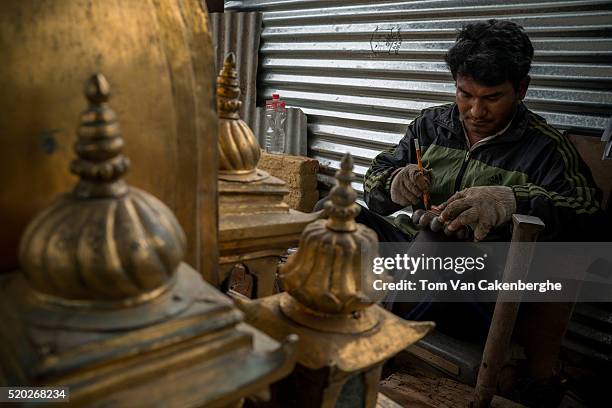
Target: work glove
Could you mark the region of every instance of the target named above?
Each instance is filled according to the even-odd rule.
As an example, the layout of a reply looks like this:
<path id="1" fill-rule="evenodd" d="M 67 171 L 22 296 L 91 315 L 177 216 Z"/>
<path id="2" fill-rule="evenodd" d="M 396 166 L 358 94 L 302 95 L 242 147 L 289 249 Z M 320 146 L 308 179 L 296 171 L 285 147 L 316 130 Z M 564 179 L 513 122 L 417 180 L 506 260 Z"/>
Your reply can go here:
<path id="1" fill-rule="evenodd" d="M 404 167 L 396 170 L 393 175 L 390 191 L 391 200 L 395 203 L 404 206 L 417 204 L 421 201 L 423 193 L 428 193 L 431 187 L 431 171 L 427 169 L 423 169 L 423 175 L 419 170 L 417 164 L 409 164 Z"/>
<path id="2" fill-rule="evenodd" d="M 413 212 L 412 219 L 413 224 L 417 225 L 423 228 L 428 228 L 433 232 L 443 231 L 448 237 L 454 237 L 459 240 L 473 239 L 473 236 L 471 232 L 471 228 L 464 227 L 454 231 L 447 230 L 450 223 L 444 224 L 440 219 L 438 206 L 431 206 L 431 209 L 427 211 L 420 209 Z"/>
<path id="3" fill-rule="evenodd" d="M 501 225 L 510 221 L 513 213 L 516 211 L 516 200 L 513 192 L 511 188 L 506 186 L 480 186 L 468 188 L 456 193 L 440 206 L 441 212 L 440 217 L 440 221 L 444 223 L 449 223 L 447 227 L 450 232 L 455 231 L 465 226 L 472 225 L 476 225 L 474 232 L 474 237 L 477 242 L 484 239 L 489 232 L 491 228 Z"/>

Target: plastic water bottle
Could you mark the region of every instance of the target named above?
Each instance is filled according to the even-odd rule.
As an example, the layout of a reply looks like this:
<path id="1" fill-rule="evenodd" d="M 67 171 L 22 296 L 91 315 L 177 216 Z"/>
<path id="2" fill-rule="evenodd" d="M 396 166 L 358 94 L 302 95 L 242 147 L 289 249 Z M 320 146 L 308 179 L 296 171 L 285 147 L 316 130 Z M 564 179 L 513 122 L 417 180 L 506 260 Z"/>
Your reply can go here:
<path id="1" fill-rule="evenodd" d="M 272 94 L 272 100 L 266 100 L 266 122 L 265 145 L 265 151 L 269 153 L 278 154 L 283 154 L 285 151 L 285 129 L 286 113 L 285 102 L 280 100 L 279 94 Z"/>

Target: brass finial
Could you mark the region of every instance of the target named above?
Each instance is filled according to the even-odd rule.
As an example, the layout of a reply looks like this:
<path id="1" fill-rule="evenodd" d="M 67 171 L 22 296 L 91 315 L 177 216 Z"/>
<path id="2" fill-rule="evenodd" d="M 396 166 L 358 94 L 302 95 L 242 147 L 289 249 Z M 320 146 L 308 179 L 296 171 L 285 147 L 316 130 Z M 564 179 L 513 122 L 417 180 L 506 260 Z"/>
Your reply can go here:
<path id="1" fill-rule="evenodd" d="M 121 178 L 129 166 L 128 158 L 121 154 L 124 144 L 115 112 L 107 104 L 110 94 L 110 86 L 103 74 L 94 74 L 87 82 L 85 88 L 85 94 L 89 102 L 89 108 L 81 114 L 80 123 L 77 133 L 79 138 L 75 144 L 74 149 L 78 156 L 71 164 L 71 171 L 81 178 L 73 192 L 78 198 L 105 197 L 118 196 L 127 192 L 127 186 Z"/>
<path id="2" fill-rule="evenodd" d="M 342 157 L 340 169 L 336 173 L 337 185 L 330 191 L 330 198 L 325 205 L 326 212 L 329 217 L 326 226 L 333 231 L 343 231 L 347 232 L 354 231 L 357 227 L 355 221 L 355 217 L 359 214 L 360 208 L 355 202 L 357 195 L 354 189 L 352 188 L 351 183 L 354 178 L 353 167 L 353 159 L 349 152 Z"/>
<path id="3" fill-rule="evenodd" d="M 102 74 L 95 74 L 87 83 L 85 91 L 90 106 L 82 114 L 75 148 L 78 158 L 72 162 L 71 170 L 81 177 L 71 194 L 62 195 L 47 209 L 36 216 L 22 235 L 19 254 L 22 269 L 31 286 L 41 292 L 63 299 L 90 301 L 134 302 L 154 297 L 163 292 L 170 284 L 185 251 L 185 235 L 172 212 L 158 198 L 138 189 L 129 187 L 121 178 L 130 163 L 121 152 L 124 144 L 116 115 L 107 105 L 110 93 L 108 83 Z"/>
<path id="4" fill-rule="evenodd" d="M 373 327 L 376 322 L 371 320 L 369 313 L 360 313 L 380 299 L 385 294 L 372 291 L 373 274 L 367 270 L 377 255 L 378 238 L 375 232 L 363 225 L 356 223 L 354 219 L 358 212 L 358 207 L 355 203 L 357 195 L 350 185 L 353 175 L 352 157 L 348 154 L 343 157 L 341 168 L 336 174 L 337 184 L 331 192 L 331 202 L 327 207 L 330 216 L 330 220 L 318 220 L 308 225 L 302 234 L 298 251 L 280 268 L 280 276 L 287 291 L 296 302 L 281 305 L 285 313 L 293 319 L 307 325 L 322 325 L 322 319 L 308 317 L 316 314 L 335 315 L 346 315 L 345 324 L 358 331 Z"/>
<path id="5" fill-rule="evenodd" d="M 236 68 L 236 58 L 234 53 L 231 52 L 226 55 L 223 66 L 219 73 L 217 80 L 217 107 L 220 118 L 231 119 L 238 119 L 241 105 L 239 98 L 240 94 L 240 90 Z"/>
<path id="6" fill-rule="evenodd" d="M 268 175 L 258 172 L 256 168 L 260 158 L 260 146 L 254 134 L 247 124 L 239 118 L 239 111 L 241 103 L 238 99 L 240 91 L 234 53 L 229 53 L 226 57 L 222 68 L 217 79 L 217 105 L 219 117 L 219 178 L 226 181 L 248 182 L 263 179 Z"/>

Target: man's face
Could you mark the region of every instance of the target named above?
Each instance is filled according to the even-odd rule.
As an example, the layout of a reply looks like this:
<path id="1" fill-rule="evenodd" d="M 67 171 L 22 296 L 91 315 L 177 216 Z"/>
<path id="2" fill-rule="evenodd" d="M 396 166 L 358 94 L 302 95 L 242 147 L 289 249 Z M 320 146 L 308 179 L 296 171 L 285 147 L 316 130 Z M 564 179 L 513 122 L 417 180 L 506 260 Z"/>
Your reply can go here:
<path id="1" fill-rule="evenodd" d="M 482 85 L 475 81 L 469 76 L 457 74 L 456 83 L 456 100 L 461 118 L 471 140 L 477 140 L 495 134 L 506 126 L 513 115 L 518 104 L 525 96 L 529 82 L 528 78 L 523 79 L 517 91 L 509 80 L 500 85 L 490 87 Z"/>

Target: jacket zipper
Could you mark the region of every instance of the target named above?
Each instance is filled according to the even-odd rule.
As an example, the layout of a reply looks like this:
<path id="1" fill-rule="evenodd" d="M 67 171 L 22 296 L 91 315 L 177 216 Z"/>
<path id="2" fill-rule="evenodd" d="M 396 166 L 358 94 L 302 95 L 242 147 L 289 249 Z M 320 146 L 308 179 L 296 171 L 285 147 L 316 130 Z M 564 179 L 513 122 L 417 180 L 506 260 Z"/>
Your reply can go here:
<path id="1" fill-rule="evenodd" d="M 471 156 L 471 153 L 476 149 L 474 148 L 479 148 L 483 146 L 492 144 L 499 143 L 499 141 L 495 139 L 479 144 L 477 144 L 471 147 L 472 148 L 468 147 L 461 167 L 459 172 L 455 181 L 454 192 L 460 191 L 461 187 L 462 180 Z M 448 131 L 452 132 L 451 128 L 450 128 L 442 123 L 438 122 L 439 125 L 443 127 Z"/>
<path id="2" fill-rule="evenodd" d="M 483 143 L 473 145 L 472 147 L 467 150 L 461 167 L 455 182 L 455 192 L 460 191 L 463 177 L 472 154 L 475 150 L 484 146 L 494 144 L 497 142 L 494 140 L 490 140 Z"/>
<path id="3" fill-rule="evenodd" d="M 465 157 L 457 177 L 455 183 L 454 193 L 460 191 L 461 183 L 469 161 L 471 150 L 467 150 L 466 153 Z"/>

